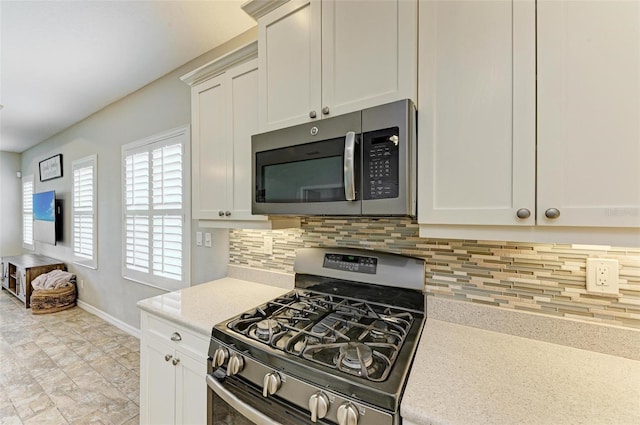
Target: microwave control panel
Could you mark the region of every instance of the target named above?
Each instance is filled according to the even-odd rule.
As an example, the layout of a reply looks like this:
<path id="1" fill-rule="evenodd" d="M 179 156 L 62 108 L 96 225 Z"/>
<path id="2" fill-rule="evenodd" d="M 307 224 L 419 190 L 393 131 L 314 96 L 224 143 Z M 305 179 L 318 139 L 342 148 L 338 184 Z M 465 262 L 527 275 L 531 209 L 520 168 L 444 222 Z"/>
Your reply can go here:
<path id="1" fill-rule="evenodd" d="M 363 199 L 368 200 L 395 198 L 399 197 L 399 153 L 400 149 L 399 130 L 397 126 L 392 128 L 370 132 L 364 134 L 363 159 Z"/>

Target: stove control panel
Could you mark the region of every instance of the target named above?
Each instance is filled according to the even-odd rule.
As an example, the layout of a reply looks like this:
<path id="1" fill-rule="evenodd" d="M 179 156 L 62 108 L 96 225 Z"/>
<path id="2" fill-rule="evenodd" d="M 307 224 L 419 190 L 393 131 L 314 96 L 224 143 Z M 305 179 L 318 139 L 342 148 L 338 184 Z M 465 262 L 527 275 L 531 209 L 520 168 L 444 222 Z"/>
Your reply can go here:
<path id="1" fill-rule="evenodd" d="M 343 254 L 327 253 L 324 258 L 323 267 L 331 269 L 361 273 L 372 274 L 376 274 L 377 268 L 377 258 L 363 256 Z"/>

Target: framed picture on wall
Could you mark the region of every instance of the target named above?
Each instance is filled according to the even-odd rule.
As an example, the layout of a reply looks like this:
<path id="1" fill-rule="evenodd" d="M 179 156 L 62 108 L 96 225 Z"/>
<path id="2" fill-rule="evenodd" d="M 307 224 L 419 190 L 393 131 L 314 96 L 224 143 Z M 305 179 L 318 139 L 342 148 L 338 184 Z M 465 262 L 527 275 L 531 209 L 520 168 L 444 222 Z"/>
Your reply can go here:
<path id="1" fill-rule="evenodd" d="M 44 181 L 62 177 L 63 173 L 62 160 L 62 154 L 58 154 L 39 162 L 40 182 Z"/>

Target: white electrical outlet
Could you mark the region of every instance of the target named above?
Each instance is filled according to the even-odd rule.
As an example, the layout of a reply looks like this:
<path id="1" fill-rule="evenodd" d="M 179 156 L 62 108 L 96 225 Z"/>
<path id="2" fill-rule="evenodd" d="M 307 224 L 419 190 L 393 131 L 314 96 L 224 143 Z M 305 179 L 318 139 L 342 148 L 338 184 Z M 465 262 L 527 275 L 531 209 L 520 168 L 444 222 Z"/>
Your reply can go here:
<path id="1" fill-rule="evenodd" d="M 268 255 L 272 255 L 273 251 L 273 237 L 271 236 L 264 236 L 263 253 Z"/>
<path id="2" fill-rule="evenodd" d="M 205 232 L 204 236 L 205 236 L 204 241 L 205 247 L 212 247 L 212 234 L 209 232 Z"/>
<path id="3" fill-rule="evenodd" d="M 618 259 L 588 258 L 587 261 L 587 267 L 586 286 L 588 292 L 603 294 L 612 294 L 617 295 L 619 290 L 618 276 L 619 278 Z"/>

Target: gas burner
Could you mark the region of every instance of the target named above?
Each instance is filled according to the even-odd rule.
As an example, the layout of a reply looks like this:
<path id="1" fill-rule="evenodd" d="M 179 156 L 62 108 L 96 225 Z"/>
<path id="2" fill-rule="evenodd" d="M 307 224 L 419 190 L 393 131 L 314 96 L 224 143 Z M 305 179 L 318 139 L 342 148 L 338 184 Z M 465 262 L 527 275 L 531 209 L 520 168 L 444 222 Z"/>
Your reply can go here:
<path id="1" fill-rule="evenodd" d="M 382 320 L 378 320 L 373 323 L 373 326 L 370 332 L 371 336 L 375 338 L 386 338 L 386 334 L 388 333 L 389 329 L 388 325 L 383 321 Z"/>
<path id="2" fill-rule="evenodd" d="M 282 328 L 282 324 L 278 320 L 272 319 L 265 319 L 260 321 L 256 324 L 255 331 L 255 335 L 259 340 L 269 341 L 273 335 L 279 333 Z"/>
<path id="3" fill-rule="evenodd" d="M 350 342 L 341 346 L 339 350 L 342 365 L 348 368 L 362 370 L 370 367 L 373 363 L 373 352 L 371 348 L 363 343 Z"/>
<path id="4" fill-rule="evenodd" d="M 287 306 L 287 307 L 281 315 L 281 316 L 288 317 L 292 318 L 298 316 L 306 316 L 305 310 L 307 310 L 311 307 L 308 303 L 302 302 L 295 302 Z"/>

